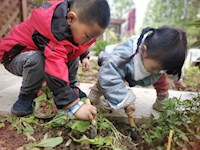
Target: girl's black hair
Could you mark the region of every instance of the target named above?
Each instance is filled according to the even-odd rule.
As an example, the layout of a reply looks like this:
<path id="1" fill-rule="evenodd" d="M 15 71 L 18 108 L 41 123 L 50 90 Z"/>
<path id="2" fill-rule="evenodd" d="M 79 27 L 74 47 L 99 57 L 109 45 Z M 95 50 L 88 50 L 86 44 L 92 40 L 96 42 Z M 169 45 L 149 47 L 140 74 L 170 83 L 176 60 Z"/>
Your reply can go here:
<path id="1" fill-rule="evenodd" d="M 141 32 L 139 39 L 138 37 L 137 46 L 135 53 L 131 56 L 127 58 L 120 57 L 125 61 L 120 62 L 118 66 L 121 67 L 125 65 L 127 63 L 139 52 L 139 48 L 141 44 L 145 34 L 146 34 L 150 31 L 154 31 L 156 29 L 149 27 L 145 28 L 142 30 L 142 34 Z"/>
<path id="2" fill-rule="evenodd" d="M 109 25 L 110 19 L 110 8 L 108 4 L 107 0 L 73 0 L 71 6 L 72 9 L 77 10 L 80 20 L 84 22 L 85 23 L 90 23 L 97 22 L 99 26 L 105 29 Z"/>
<path id="3" fill-rule="evenodd" d="M 124 65 L 124 64 L 128 62 L 138 53 L 140 45 L 142 44 L 142 42 L 146 45 L 147 49 L 147 57 L 151 59 L 155 60 L 161 64 L 162 68 L 162 70 L 166 70 L 168 74 L 177 75 L 179 79 L 181 75 L 181 70 L 185 60 L 187 53 L 187 42 L 186 33 L 183 31 L 179 29 L 167 26 L 163 26 L 161 27 L 156 29 L 149 27 L 143 29 L 141 34 L 137 42 L 137 46 L 136 51 L 133 55 L 120 64 L 119 67 Z M 144 36 L 148 33 L 149 33 L 146 37 L 143 42 L 143 40 Z"/>
<path id="4" fill-rule="evenodd" d="M 162 26 L 162 27 L 155 29 L 150 29 L 154 32 L 151 33 L 146 37 L 144 41 L 144 45 L 146 45 L 147 49 L 147 57 L 155 60 L 161 64 L 163 70 L 166 70 L 168 74 L 177 75 L 178 75 L 179 79 L 181 75 L 181 70 L 185 60 L 187 53 L 187 42 L 186 33 L 183 31 L 179 29 L 167 26 Z"/>

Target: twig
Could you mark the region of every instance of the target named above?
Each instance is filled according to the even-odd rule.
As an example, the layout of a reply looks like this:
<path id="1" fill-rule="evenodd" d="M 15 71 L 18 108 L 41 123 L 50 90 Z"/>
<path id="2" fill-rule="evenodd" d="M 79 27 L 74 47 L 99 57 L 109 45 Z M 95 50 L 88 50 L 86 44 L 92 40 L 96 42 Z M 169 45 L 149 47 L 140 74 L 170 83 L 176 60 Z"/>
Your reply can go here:
<path id="1" fill-rule="evenodd" d="M 167 150 L 170 150 L 171 148 L 172 137 L 174 132 L 173 130 L 170 130 L 168 139 Z"/>

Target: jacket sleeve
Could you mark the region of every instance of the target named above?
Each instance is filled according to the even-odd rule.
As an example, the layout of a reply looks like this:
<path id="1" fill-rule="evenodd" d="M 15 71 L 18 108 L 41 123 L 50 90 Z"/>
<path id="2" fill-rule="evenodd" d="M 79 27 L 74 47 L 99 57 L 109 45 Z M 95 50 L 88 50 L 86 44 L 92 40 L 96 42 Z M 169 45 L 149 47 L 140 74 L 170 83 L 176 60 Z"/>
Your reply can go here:
<path id="1" fill-rule="evenodd" d="M 50 88 L 53 93 L 55 102 L 58 107 L 61 107 L 68 104 L 72 102 L 78 98 L 78 94 L 69 86 L 68 73 L 68 69 L 66 63 L 68 60 L 66 52 L 65 47 L 61 45 L 57 45 L 50 41 L 44 50 L 44 54 L 46 58 L 45 61 L 45 79 L 49 88 Z"/>
<path id="2" fill-rule="evenodd" d="M 101 65 L 99 73 L 98 81 L 99 83 L 99 87 L 102 93 L 105 97 L 109 104 L 112 108 L 117 109 L 127 107 L 127 106 L 135 101 L 135 96 L 132 90 L 126 87 L 126 86 L 124 82 L 124 78 L 126 74 L 126 66 L 122 67 L 124 68 L 119 68 L 117 64 L 121 61 L 122 58 L 118 55 L 114 55 L 111 53 L 102 53 L 100 57 L 101 61 Z"/>

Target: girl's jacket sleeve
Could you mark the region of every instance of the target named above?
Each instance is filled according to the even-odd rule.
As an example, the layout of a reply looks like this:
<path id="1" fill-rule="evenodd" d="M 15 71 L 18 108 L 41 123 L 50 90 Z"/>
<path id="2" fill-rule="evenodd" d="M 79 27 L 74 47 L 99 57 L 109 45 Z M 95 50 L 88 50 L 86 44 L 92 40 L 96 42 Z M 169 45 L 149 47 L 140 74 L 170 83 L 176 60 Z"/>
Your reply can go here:
<path id="1" fill-rule="evenodd" d="M 98 80 L 100 88 L 101 91 L 112 108 L 116 109 L 123 108 L 127 106 L 135 101 L 135 96 L 131 89 L 127 88 L 124 82 L 124 78 L 127 73 L 127 66 L 119 67 L 118 68 L 119 62 L 123 61 L 123 57 L 126 58 L 132 55 L 133 51 L 133 41 L 132 39 L 121 45 L 117 46 L 112 50 L 107 50 L 107 52 L 101 53 L 98 60 L 101 65 L 99 73 L 99 77 Z"/>
<path id="2" fill-rule="evenodd" d="M 53 93 L 55 102 L 58 107 L 66 105 L 72 102 L 78 98 L 78 94 L 69 86 L 68 75 L 68 69 L 66 63 L 68 60 L 66 53 L 66 47 L 65 47 L 62 45 L 57 45 L 50 41 L 44 50 L 44 54 L 46 58 L 45 61 L 45 79 L 47 83 L 47 84 Z"/>

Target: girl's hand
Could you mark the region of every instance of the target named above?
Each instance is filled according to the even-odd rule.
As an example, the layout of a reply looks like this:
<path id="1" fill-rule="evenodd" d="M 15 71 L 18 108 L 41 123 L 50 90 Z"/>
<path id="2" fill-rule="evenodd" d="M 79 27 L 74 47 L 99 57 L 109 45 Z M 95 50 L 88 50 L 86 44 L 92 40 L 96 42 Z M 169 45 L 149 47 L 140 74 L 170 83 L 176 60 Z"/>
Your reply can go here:
<path id="1" fill-rule="evenodd" d="M 124 107 L 125 113 L 126 113 L 128 117 L 133 117 L 135 110 L 135 105 L 133 104 L 128 105 L 125 109 Z"/>

